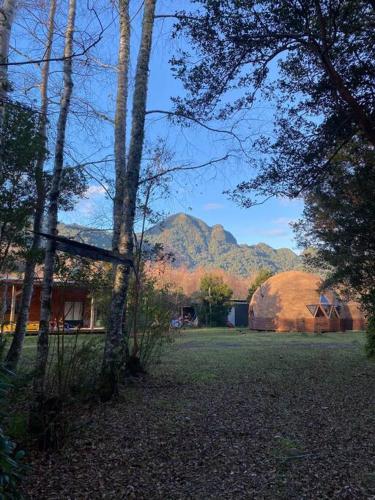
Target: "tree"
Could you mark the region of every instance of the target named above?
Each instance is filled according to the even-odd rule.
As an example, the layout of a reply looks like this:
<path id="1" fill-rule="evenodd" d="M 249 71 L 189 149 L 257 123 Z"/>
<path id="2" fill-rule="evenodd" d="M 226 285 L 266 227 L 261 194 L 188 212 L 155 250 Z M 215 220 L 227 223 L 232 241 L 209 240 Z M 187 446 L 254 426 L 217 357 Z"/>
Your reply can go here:
<path id="1" fill-rule="evenodd" d="M 231 307 L 229 303 L 233 293 L 229 286 L 225 283 L 221 277 L 218 277 L 211 274 L 206 274 L 202 279 L 200 285 L 199 297 L 201 304 L 200 314 L 202 314 L 205 319 L 205 324 L 208 326 L 225 326 L 227 321 L 227 316 Z"/>
<path id="2" fill-rule="evenodd" d="M 8 61 L 10 36 L 16 9 L 16 0 L 4 0 L 0 9 L 0 106 L 2 106 L 7 94 L 10 89 L 10 85 L 8 80 L 7 61 Z"/>
<path id="3" fill-rule="evenodd" d="M 47 220 L 47 232 L 52 235 L 56 235 L 57 227 L 58 205 L 63 175 L 63 167 L 66 127 L 71 97 L 73 88 L 72 73 L 73 40 L 76 11 L 76 0 L 69 0 L 68 16 L 65 34 L 65 41 L 63 71 L 63 89 L 60 102 L 60 111 L 57 126 L 57 133 L 54 156 L 54 164 L 51 185 L 48 197 Z M 53 278 L 56 250 L 54 240 L 48 240 L 45 248 L 44 271 L 41 298 L 41 310 L 34 378 L 34 393 L 35 401 L 39 403 L 43 402 L 45 376 L 48 354 L 48 337 L 51 306 L 51 299 Z"/>
<path id="4" fill-rule="evenodd" d="M 375 203 L 373 194 L 375 187 L 375 159 L 373 147 L 359 141 L 349 145 L 336 161 L 334 173 L 330 175 L 306 197 L 303 218 L 295 225 L 300 245 L 305 248 L 312 247 L 315 252 L 307 256 L 308 263 L 327 269 L 325 286 L 337 285 L 348 294 L 359 298 L 369 319 L 369 324 L 373 330 L 375 311 Z"/>
<path id="5" fill-rule="evenodd" d="M 308 191 L 311 185 L 319 184 L 327 173 L 334 169 L 336 157 L 354 137 L 361 136 L 375 146 L 375 96 L 373 89 L 375 70 L 375 34 L 374 30 L 375 10 L 373 2 L 345 0 L 254 0 L 248 1 L 198 0 L 199 9 L 189 13 L 177 13 L 176 32 L 187 35 L 195 55 L 184 53 L 174 60 L 174 67 L 189 93 L 188 98 L 176 101 L 177 111 L 206 120 L 227 118 L 241 112 L 250 112 L 259 95 L 276 104 L 275 132 L 260 137 L 253 144 L 254 157 L 250 163 L 259 165 L 258 175 L 240 184 L 235 194 L 236 199 L 248 206 L 257 201 L 257 197 L 267 197 L 281 195 L 296 197 Z M 235 101 L 228 99 L 228 92 L 234 90 L 239 97 Z"/>
<path id="6" fill-rule="evenodd" d="M 144 131 L 148 83 L 149 64 L 151 49 L 156 0 L 145 0 L 140 46 L 137 61 L 134 88 L 130 138 L 129 150 L 126 167 L 125 176 L 123 167 L 115 174 L 124 176 L 123 190 L 120 202 L 116 205 L 121 208 L 121 219 L 118 248 L 121 255 L 133 258 L 133 238 L 135 213 L 144 139 Z M 101 391 L 103 399 L 109 399 L 116 393 L 119 369 L 122 362 L 123 338 L 123 327 L 126 323 L 126 313 L 125 309 L 130 273 L 129 266 L 118 265 L 115 269 L 112 294 L 102 367 L 102 386 Z M 128 8 L 127 2 L 123 2 L 118 6 L 122 8 Z M 123 152 L 115 149 L 115 155 Z M 122 114 L 122 119 L 126 121 L 126 115 Z"/>
<path id="7" fill-rule="evenodd" d="M 32 217 L 34 205 L 35 189 L 33 182 L 34 171 L 36 158 L 45 153 L 39 130 L 39 117 L 36 111 L 24 105 L 7 101 L 3 108 L 0 130 L 0 267 L 0 273 L 11 270 L 27 247 L 28 241 L 28 236 L 25 231 L 29 226 L 30 217 Z"/>
<path id="8" fill-rule="evenodd" d="M 248 291 L 248 301 L 250 302 L 254 293 L 259 287 L 260 286 L 271 277 L 274 275 L 274 272 L 269 269 L 265 268 L 261 268 L 255 277 Z"/>
<path id="9" fill-rule="evenodd" d="M 52 0 L 50 4 L 47 37 L 45 47 L 45 57 L 46 61 L 43 66 L 41 72 L 40 94 L 41 96 L 41 108 L 39 113 L 38 132 L 43 143 L 44 147 L 36 157 L 33 179 L 33 183 L 35 187 L 35 201 L 33 209 L 33 229 L 32 242 L 26 257 L 22 294 L 20 307 L 15 330 L 11 345 L 6 358 L 6 366 L 13 371 L 16 370 L 22 350 L 27 325 L 35 275 L 35 267 L 40 251 L 40 233 L 42 226 L 45 204 L 45 200 L 47 187 L 44 172 L 45 151 L 47 144 L 47 122 L 48 100 L 48 86 L 50 62 L 54 31 L 54 22 L 56 10 L 56 0 Z"/>

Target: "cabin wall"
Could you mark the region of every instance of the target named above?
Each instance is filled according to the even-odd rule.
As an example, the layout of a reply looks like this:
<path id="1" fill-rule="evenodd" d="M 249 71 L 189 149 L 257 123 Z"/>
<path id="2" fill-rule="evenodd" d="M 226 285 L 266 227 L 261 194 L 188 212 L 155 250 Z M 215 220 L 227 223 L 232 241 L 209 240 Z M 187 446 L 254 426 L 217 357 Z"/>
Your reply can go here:
<path id="1" fill-rule="evenodd" d="M 64 302 L 82 302 L 83 306 L 83 327 L 88 328 L 90 324 L 90 310 L 91 306 L 89 297 L 88 296 L 88 291 L 82 288 L 66 287 L 55 287 L 52 292 L 51 309 L 51 320 L 62 319 L 64 315 Z M 29 311 L 29 323 L 39 322 L 41 306 L 41 286 L 37 284 L 34 288 Z M 17 284 L 17 305 L 20 302 L 22 286 Z M 9 306 L 11 298 L 10 292 L 8 292 L 8 306 Z M 5 321 L 9 321 L 9 311 L 6 315 Z M 17 320 L 17 306 L 16 308 L 15 321 Z"/>

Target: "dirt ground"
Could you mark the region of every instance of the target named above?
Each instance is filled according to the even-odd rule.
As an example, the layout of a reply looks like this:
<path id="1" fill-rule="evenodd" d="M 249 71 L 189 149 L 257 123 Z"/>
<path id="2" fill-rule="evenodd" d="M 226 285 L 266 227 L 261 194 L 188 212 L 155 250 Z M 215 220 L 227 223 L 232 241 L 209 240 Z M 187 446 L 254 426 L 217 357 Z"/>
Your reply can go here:
<path id="1" fill-rule="evenodd" d="M 366 360 L 362 350 L 363 334 L 326 334 L 319 337 L 307 335 L 256 334 L 223 330 L 184 332 L 163 356 L 162 362 L 147 377 L 129 382 L 123 389 L 118 401 L 96 406 L 93 410 L 77 416 L 77 422 L 84 425 L 71 438 L 63 450 L 53 454 L 31 453 L 32 468 L 24 485 L 26 498 L 44 499 L 275 499 L 375 498 L 375 364 Z"/>

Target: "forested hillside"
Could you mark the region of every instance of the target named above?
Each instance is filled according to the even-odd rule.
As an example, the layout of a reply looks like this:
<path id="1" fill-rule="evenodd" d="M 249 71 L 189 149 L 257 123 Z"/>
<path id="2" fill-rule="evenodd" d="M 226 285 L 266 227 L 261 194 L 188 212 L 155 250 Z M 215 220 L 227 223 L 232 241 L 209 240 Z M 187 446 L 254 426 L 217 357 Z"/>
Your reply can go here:
<path id="1" fill-rule="evenodd" d="M 262 267 L 266 267 L 276 272 L 297 268 L 301 265 L 300 257 L 288 248 L 274 249 L 264 243 L 259 243 L 255 245 L 239 245 L 233 235 L 220 225 L 208 226 L 204 221 L 189 215 L 181 213 L 170 216 L 164 221 L 154 226 L 147 231 L 147 240 L 151 243 L 161 243 L 166 251 L 172 252 L 175 257 L 174 265 L 177 267 L 184 266 L 191 270 L 199 267 L 223 269 L 230 273 L 242 276 L 247 276 Z M 111 240 L 111 232 L 91 229 L 76 225 L 66 225 L 60 224 L 60 234 L 64 234 L 89 243 L 109 248 Z"/>

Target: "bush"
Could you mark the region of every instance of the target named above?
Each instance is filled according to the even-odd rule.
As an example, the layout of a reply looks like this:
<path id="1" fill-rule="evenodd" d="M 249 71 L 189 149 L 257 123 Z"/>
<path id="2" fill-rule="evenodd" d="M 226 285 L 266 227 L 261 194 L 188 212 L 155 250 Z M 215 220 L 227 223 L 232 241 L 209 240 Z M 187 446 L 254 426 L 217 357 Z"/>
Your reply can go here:
<path id="1" fill-rule="evenodd" d="M 78 333 L 74 336 L 66 335 L 62 332 L 54 337 L 54 343 L 52 346 L 47 374 L 46 393 L 52 397 L 57 397 L 62 400 L 67 400 L 78 395 L 90 396 L 95 389 L 98 375 L 99 373 L 100 359 L 102 352 L 102 339 L 95 338 L 87 339 L 82 338 Z"/>
<path id="2" fill-rule="evenodd" d="M 132 374 L 139 372 L 144 372 L 160 360 L 161 353 L 164 346 L 168 343 L 172 342 L 173 338 L 170 329 L 170 325 L 174 309 L 174 305 L 172 301 L 173 296 L 168 286 L 161 289 L 156 288 L 154 280 L 142 275 L 142 281 L 133 280 L 131 284 L 128 303 L 127 332 L 130 332 L 131 337 L 124 340 L 134 342 L 128 349 L 131 354 L 127 362 L 128 371 Z"/>
<path id="3" fill-rule="evenodd" d="M 5 500 L 10 499 L 17 499 L 22 497 L 19 491 L 19 485 L 23 475 L 25 468 L 21 460 L 24 456 L 24 452 L 16 449 L 16 444 L 5 434 L 2 426 L 0 426 L 0 498 Z M 1 358 L 0 369 L 0 401 L 3 413 L 5 404 L 9 391 L 12 388 L 11 379 L 14 375 L 5 368 L 2 360 L 5 347 L 5 342 L 2 338 L 0 341 L 0 354 Z M 1 413 L 0 415 L 2 419 L 5 415 Z"/>
<path id="4" fill-rule="evenodd" d="M 23 475 L 25 467 L 22 463 L 22 459 L 24 456 L 24 452 L 20 450 L 16 452 L 16 444 L 8 437 L 4 433 L 2 428 L 0 428 L 0 499 L 12 499 L 23 498 L 19 491 L 19 485 Z"/>
<path id="5" fill-rule="evenodd" d="M 50 449 L 59 449 L 63 447 L 67 438 L 77 427 L 77 421 L 72 416 L 70 409 L 78 402 L 92 398 L 95 393 L 100 367 L 100 358 L 102 347 L 100 341 L 96 339 L 85 340 L 81 341 L 79 335 L 69 336 L 60 333 L 54 337 L 55 342 L 52 347 L 46 378 L 46 386 L 43 398 L 30 413 L 30 430 L 38 439 L 39 448 L 43 450 Z"/>
<path id="6" fill-rule="evenodd" d="M 143 308 L 143 320 L 141 326 L 141 336 L 139 354 L 142 368 L 146 370 L 152 365 L 160 361 L 160 356 L 165 345 L 172 342 L 173 338 L 170 330 L 170 326 L 172 311 L 169 305 L 167 292 L 164 290 L 154 290 L 144 299 Z"/>

